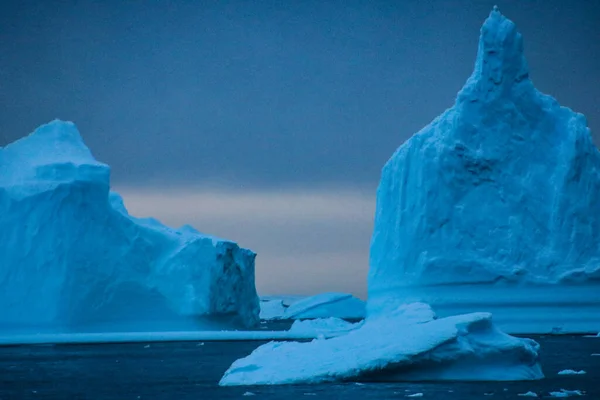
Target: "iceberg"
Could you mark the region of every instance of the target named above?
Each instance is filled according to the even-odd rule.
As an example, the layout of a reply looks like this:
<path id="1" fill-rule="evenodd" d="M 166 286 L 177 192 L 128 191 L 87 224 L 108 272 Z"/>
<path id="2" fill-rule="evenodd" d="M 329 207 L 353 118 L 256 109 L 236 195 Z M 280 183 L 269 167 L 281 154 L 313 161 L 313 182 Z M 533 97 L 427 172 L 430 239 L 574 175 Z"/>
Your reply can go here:
<path id="1" fill-rule="evenodd" d="M 600 328 L 600 223 L 600 154 L 593 142 L 584 116 L 560 105 L 555 99 L 538 91 L 532 83 L 523 50 L 523 39 L 513 23 L 495 8 L 482 26 L 474 70 L 451 107 L 398 148 L 383 168 L 378 189 L 368 277 L 368 313 L 379 313 L 403 303 L 419 301 L 431 304 L 440 316 L 479 311 L 489 311 L 500 328 L 510 333 L 543 333 L 594 332 Z"/>
<path id="2" fill-rule="evenodd" d="M 279 298 L 274 296 L 270 296 L 261 298 L 261 319 L 271 320 L 278 319 L 286 319 L 290 320 L 305 319 L 330 318 L 338 318 L 350 320 L 359 320 L 364 319 L 366 312 L 366 307 L 365 302 L 349 294 L 345 293 L 327 292 L 303 298 L 295 298 L 287 297 Z"/>
<path id="3" fill-rule="evenodd" d="M 325 318 L 334 317 L 344 319 L 364 319 L 366 311 L 365 302 L 349 294 L 343 293 L 321 293 L 295 302 L 286 308 L 285 312 L 282 318 L 287 319 L 296 319 Z"/>
<path id="4" fill-rule="evenodd" d="M 255 252 L 239 247 L 236 243 L 200 233 L 190 226 L 172 229 L 151 218 L 141 219 L 129 215 L 120 196 L 109 189 L 110 168 L 95 160 L 73 123 L 56 120 L 36 129 L 32 134 L 0 149 L 0 310 L 0 331 L 21 333 L 32 332 L 77 332 L 194 330 L 234 325 L 249 327 L 258 323 L 259 302 L 254 283 Z"/>
<path id="5" fill-rule="evenodd" d="M 567 369 L 566 370 L 562 370 L 558 372 L 558 375 L 582 375 L 586 374 L 586 371 L 582 370 L 576 371 L 578 370 Z"/>
<path id="6" fill-rule="evenodd" d="M 378 318 L 367 318 L 361 326 L 343 335 L 327 339 L 316 339 L 308 343 L 292 342 L 270 342 L 261 346 L 245 358 L 235 361 L 225 373 L 219 384 L 223 386 L 321 383 L 342 380 L 374 381 L 467 380 L 528 380 L 541 379 L 543 375 L 538 360 L 538 344 L 532 340 L 513 337 L 503 333 L 494 326 L 488 313 L 479 313 L 436 319 L 430 308 L 423 304 L 404 305 L 390 315 Z"/>
<path id="7" fill-rule="evenodd" d="M 259 315 L 261 320 L 273 320 L 280 319 L 284 315 L 286 307 L 284 305 L 282 299 L 266 299 L 260 298 L 260 313 Z"/>
<path id="8" fill-rule="evenodd" d="M 289 332 L 291 336 L 296 335 L 312 335 L 317 338 L 322 337 L 332 337 L 347 333 L 352 330 L 359 328 L 362 324 L 362 322 L 352 323 L 339 318 L 331 317 L 329 318 L 312 319 L 302 320 L 296 320 L 292 325 L 288 332 Z"/>

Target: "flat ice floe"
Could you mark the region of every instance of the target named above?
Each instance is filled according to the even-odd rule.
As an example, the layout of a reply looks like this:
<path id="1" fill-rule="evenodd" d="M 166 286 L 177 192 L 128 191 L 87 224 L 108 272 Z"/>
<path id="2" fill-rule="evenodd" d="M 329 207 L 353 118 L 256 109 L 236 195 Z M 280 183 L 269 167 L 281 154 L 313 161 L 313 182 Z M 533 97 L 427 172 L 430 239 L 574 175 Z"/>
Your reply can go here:
<path id="1" fill-rule="evenodd" d="M 538 360 L 538 344 L 532 340 L 515 338 L 501 332 L 493 324 L 489 313 L 479 313 L 436 319 L 428 306 L 421 304 L 412 304 L 404 306 L 384 317 L 368 318 L 360 327 L 340 336 L 329 339 L 317 339 L 310 342 L 271 342 L 261 346 L 248 356 L 234 362 L 220 381 L 221 386 L 242 385 L 261 385 L 315 383 L 345 380 L 531 380 L 544 378 Z"/>

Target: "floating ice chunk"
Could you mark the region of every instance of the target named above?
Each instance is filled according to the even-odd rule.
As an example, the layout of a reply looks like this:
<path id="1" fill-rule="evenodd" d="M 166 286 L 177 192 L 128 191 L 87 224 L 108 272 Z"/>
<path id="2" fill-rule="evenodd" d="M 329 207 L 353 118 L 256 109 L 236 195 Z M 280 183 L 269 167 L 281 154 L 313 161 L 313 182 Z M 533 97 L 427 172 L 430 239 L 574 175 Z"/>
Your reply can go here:
<path id="1" fill-rule="evenodd" d="M 586 371 L 582 370 L 578 371 L 570 369 L 566 369 L 565 370 L 561 370 L 559 373 L 558 371 L 558 375 L 581 375 L 586 374 Z"/>
<path id="2" fill-rule="evenodd" d="M 261 299 L 260 304 L 260 319 L 265 320 L 273 320 L 282 318 L 285 312 L 286 308 L 283 304 L 283 300 L 279 299 L 269 300 Z"/>
<path id="3" fill-rule="evenodd" d="M 219 384 L 223 386 L 239 385 L 286 384 L 313 383 L 362 378 L 391 380 L 526 380 L 541 379 L 543 375 L 538 360 L 538 344 L 531 340 L 512 337 L 496 329 L 488 313 L 476 313 L 426 321 L 427 315 L 431 318 L 429 310 L 423 308 L 424 317 L 416 320 L 415 315 L 405 318 L 401 314 L 388 318 L 367 319 L 362 326 L 344 335 L 325 340 L 314 340 L 308 343 L 290 342 L 271 342 L 261 346 L 245 358 L 235 361 L 225 373 Z"/>
<path id="4" fill-rule="evenodd" d="M 423 393 L 413 393 L 415 394 L 405 395 L 405 397 L 407 397 L 412 398 L 423 397 Z"/>
<path id="5" fill-rule="evenodd" d="M 362 325 L 362 323 L 351 323 L 339 318 L 322 318 L 324 319 L 302 320 L 296 320 L 289 330 L 290 336 L 299 335 L 308 335 L 312 334 L 318 337 L 318 336 L 322 335 L 326 337 L 338 336 L 338 335 L 347 333 L 352 330 L 356 329 Z"/>
<path id="6" fill-rule="evenodd" d="M 537 398 L 538 397 L 537 393 L 531 391 L 527 391 L 529 392 L 523 393 L 518 394 L 518 396 L 527 397 L 533 397 Z"/>
<path id="7" fill-rule="evenodd" d="M 570 390 L 560 389 L 560 393 L 555 391 L 549 393 L 551 397 L 562 398 L 570 397 L 575 396 L 582 396 L 586 393 L 585 392 L 578 390 Z"/>
<path id="8" fill-rule="evenodd" d="M 243 393 L 243 396 L 255 396 L 255 393 L 247 391 L 248 392 Z"/>

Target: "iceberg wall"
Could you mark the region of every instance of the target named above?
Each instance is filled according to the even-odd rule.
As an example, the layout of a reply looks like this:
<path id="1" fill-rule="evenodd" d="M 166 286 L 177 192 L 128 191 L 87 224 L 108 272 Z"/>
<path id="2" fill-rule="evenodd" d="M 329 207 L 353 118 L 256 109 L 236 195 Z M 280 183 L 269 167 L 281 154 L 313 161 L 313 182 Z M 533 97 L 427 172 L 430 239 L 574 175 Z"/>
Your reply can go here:
<path id="1" fill-rule="evenodd" d="M 219 325 L 218 316 L 250 327 L 258 321 L 259 303 L 254 284 L 254 253 L 232 242 L 202 234 L 188 226 L 173 230 L 152 219 L 137 219 L 128 214 L 119 195 L 109 191 L 110 167 L 95 160 L 83 142 L 74 124 L 57 120 L 39 128 L 28 136 L 0 149 L 0 328 L 4 331 L 168 330 L 205 328 L 211 324 Z"/>
<path id="2" fill-rule="evenodd" d="M 596 294 L 600 287 L 600 154 L 594 145 L 584 116 L 559 105 L 556 99 L 538 92 L 530 79 L 521 37 L 513 23 L 494 9 L 482 27 L 474 72 L 458 95 L 455 104 L 403 144 L 385 164 L 378 189 L 374 231 L 370 251 L 369 292 L 368 313 L 377 313 L 401 303 L 423 301 L 432 305 L 440 316 L 475 311 L 491 311 L 498 326 L 510 332 L 593 331 L 600 328 L 600 298 Z"/>

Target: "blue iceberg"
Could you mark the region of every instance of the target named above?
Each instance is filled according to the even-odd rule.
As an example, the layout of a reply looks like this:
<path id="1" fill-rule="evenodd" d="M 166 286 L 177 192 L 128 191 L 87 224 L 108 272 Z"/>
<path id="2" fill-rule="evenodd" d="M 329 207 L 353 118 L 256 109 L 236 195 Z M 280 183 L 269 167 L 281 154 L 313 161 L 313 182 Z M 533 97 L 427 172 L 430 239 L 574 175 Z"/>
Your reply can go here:
<path id="1" fill-rule="evenodd" d="M 0 310 L 0 331 L 5 332 L 67 332 L 205 329 L 231 324 L 249 327 L 258 323 L 259 302 L 254 283 L 254 253 L 229 241 L 202 234 L 188 226 L 174 230 L 153 219 L 138 219 L 129 215 L 120 196 L 109 189 L 110 167 L 95 160 L 83 141 L 74 124 L 56 120 L 0 150 Z"/>
<path id="2" fill-rule="evenodd" d="M 499 327 L 511 333 L 590 332 L 600 328 L 600 209 L 600 153 L 594 144 L 584 116 L 559 105 L 555 99 L 536 90 L 531 80 L 523 51 L 523 41 L 514 24 L 495 9 L 482 26 L 474 72 L 458 94 L 455 104 L 403 144 L 385 164 L 378 189 L 374 231 L 370 250 L 369 293 L 368 312 L 376 314 L 402 303 L 420 301 L 431 304 L 440 316 L 477 311 L 491 311 Z"/>

